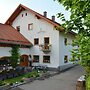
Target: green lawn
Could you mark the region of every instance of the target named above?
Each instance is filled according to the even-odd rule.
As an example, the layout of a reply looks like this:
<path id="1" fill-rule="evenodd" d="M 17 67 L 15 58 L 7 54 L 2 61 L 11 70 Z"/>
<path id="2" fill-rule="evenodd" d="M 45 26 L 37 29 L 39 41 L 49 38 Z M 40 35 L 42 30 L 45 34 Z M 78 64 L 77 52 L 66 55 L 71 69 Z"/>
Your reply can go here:
<path id="1" fill-rule="evenodd" d="M 87 79 L 87 84 L 86 82 L 87 90 L 90 90 L 90 75 Z"/>
<path id="2" fill-rule="evenodd" d="M 19 76 L 21 77 L 18 77 L 10 79 L 4 80 L 4 82 L 9 83 L 11 83 L 20 82 L 24 76 Z"/>

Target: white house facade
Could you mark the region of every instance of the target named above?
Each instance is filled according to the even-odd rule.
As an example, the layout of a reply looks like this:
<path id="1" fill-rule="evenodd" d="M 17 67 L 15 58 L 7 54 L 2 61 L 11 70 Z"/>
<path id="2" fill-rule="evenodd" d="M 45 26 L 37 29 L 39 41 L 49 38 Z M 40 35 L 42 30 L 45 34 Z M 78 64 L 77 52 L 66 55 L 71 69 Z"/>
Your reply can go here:
<path id="1" fill-rule="evenodd" d="M 7 19 L 6 24 L 8 24 L 12 26 L 17 30 L 27 39 L 34 45 L 27 50 L 22 50 L 24 49 L 22 47 L 21 52 L 22 55 L 24 52 L 28 55 L 30 54 L 32 57 L 33 61 L 33 65 L 36 66 L 40 64 L 42 65 L 46 65 L 50 68 L 58 68 L 62 70 L 62 69 L 67 68 L 67 67 L 72 65 L 72 63 L 68 60 L 71 58 L 71 54 L 70 49 L 71 51 L 73 47 L 71 45 L 67 45 L 67 44 L 71 44 L 73 39 L 75 39 L 75 34 L 71 32 L 66 35 L 64 34 L 64 30 L 56 21 L 55 23 L 55 18 L 56 17 L 52 16 L 52 20 L 48 19 L 47 16 L 47 12 L 44 12 L 44 15 L 41 15 L 34 11 L 22 5 L 19 5 L 18 7 L 8 20 Z M 59 27 L 60 29 L 61 30 L 56 30 L 56 27 Z"/>

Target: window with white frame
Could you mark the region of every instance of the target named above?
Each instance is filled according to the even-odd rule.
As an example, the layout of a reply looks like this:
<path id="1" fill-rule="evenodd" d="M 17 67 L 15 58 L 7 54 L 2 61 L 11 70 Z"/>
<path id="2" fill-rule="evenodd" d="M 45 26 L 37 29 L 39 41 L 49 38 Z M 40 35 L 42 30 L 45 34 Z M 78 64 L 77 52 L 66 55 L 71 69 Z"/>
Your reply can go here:
<path id="1" fill-rule="evenodd" d="M 34 38 L 34 45 L 39 45 L 39 38 Z"/>
<path id="2" fill-rule="evenodd" d="M 28 24 L 28 30 L 33 30 L 33 23 L 29 23 L 31 24 Z"/>
<path id="3" fill-rule="evenodd" d="M 64 57 L 64 63 L 67 63 L 68 61 L 68 56 L 66 54 Z"/>
<path id="4" fill-rule="evenodd" d="M 50 56 L 43 56 L 43 63 L 50 63 Z"/>
<path id="5" fill-rule="evenodd" d="M 25 13 L 25 16 L 27 16 L 27 13 Z"/>
<path id="6" fill-rule="evenodd" d="M 33 55 L 33 62 L 39 62 L 39 55 Z"/>
<path id="7" fill-rule="evenodd" d="M 20 32 L 20 26 L 16 26 L 17 31 Z"/>
<path id="8" fill-rule="evenodd" d="M 49 40 L 50 42 L 49 38 L 50 37 L 44 37 L 44 44 L 49 44 Z"/>

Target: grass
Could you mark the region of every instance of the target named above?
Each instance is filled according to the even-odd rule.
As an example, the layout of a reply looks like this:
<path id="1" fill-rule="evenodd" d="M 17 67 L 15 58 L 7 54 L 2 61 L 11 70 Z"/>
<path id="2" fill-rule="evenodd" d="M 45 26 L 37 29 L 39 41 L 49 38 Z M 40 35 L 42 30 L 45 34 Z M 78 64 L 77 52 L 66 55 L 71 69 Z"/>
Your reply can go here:
<path id="1" fill-rule="evenodd" d="M 87 88 L 86 90 L 90 90 L 90 75 L 87 79 L 87 80 L 86 84 Z"/>
<path id="2" fill-rule="evenodd" d="M 15 78 L 4 80 L 5 83 L 9 83 L 10 84 L 11 83 L 20 82 L 24 76 L 20 76 Z"/>
<path id="3" fill-rule="evenodd" d="M 22 81 L 23 78 L 27 78 L 40 76 L 39 75 L 37 71 L 33 71 L 31 72 L 18 77 L 10 79 L 4 80 L 4 82 L 9 84 L 18 82 Z"/>

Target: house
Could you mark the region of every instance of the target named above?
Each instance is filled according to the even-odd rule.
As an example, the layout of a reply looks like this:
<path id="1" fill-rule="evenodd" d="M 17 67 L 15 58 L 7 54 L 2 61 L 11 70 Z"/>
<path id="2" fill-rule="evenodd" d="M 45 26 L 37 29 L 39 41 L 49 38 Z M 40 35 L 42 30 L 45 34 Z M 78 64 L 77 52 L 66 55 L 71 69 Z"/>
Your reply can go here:
<path id="1" fill-rule="evenodd" d="M 71 66 L 72 66 L 72 63 L 68 60 L 71 58 L 71 54 L 70 49 L 71 51 L 73 47 L 71 45 L 67 45 L 68 43 L 71 44 L 72 42 L 75 38 L 75 34 L 74 32 L 70 32 L 65 35 L 64 33 L 64 29 L 60 24 L 55 21 L 55 16 L 52 16 L 52 19 L 47 18 L 47 12 L 43 12 L 45 13 L 42 15 L 36 12 L 21 4 L 20 4 L 12 14 L 6 22 L 5 24 L 13 27 L 29 41 L 33 44 L 33 46 L 29 48 L 29 52 L 28 50 L 26 51 L 27 55 L 30 54 L 32 55 L 33 62 L 33 66 L 34 65 L 36 66 L 40 64 L 42 65 L 46 65 L 50 68 L 55 70 L 58 69 L 62 70 Z"/>
<path id="2" fill-rule="evenodd" d="M 20 47 L 20 53 L 21 57 L 23 57 L 25 61 L 24 63 L 24 61 L 19 64 L 22 64 L 24 66 L 28 65 L 28 61 L 29 49 L 32 45 L 33 44 L 29 41 L 21 34 L 11 26 L 9 25 L 1 24 L 0 22 L 0 62 L 1 60 L 0 64 L 2 62 L 8 62 L 5 60 L 9 59 L 10 55 L 11 56 L 10 52 L 12 48 L 10 47 L 13 47 L 15 45 L 19 45 Z"/>

